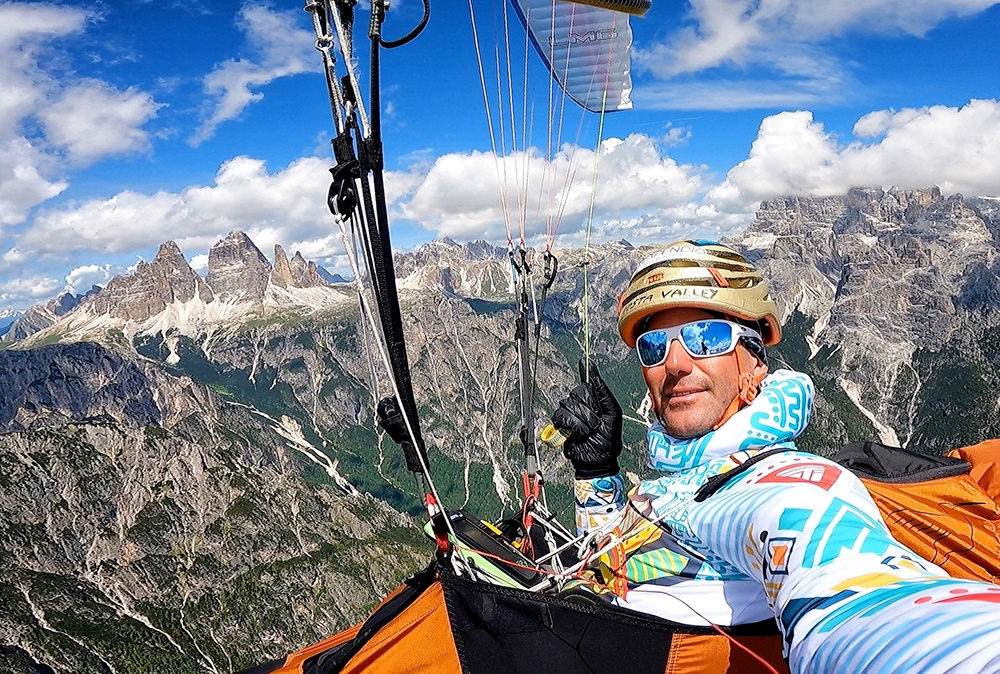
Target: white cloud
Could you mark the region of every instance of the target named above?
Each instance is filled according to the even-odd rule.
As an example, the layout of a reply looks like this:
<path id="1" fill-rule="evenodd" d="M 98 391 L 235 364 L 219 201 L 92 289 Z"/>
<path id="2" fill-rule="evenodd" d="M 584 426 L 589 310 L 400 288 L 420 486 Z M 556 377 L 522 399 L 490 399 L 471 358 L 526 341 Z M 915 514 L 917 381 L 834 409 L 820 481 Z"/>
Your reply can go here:
<path id="1" fill-rule="evenodd" d="M 309 259 L 337 261 L 344 250 L 339 230 L 326 207 L 325 198 L 329 184 L 328 160 L 312 157 L 300 159 L 272 174 L 261 160 L 238 156 L 221 166 L 212 185 L 195 185 L 175 193 L 164 191 L 148 194 L 125 190 L 108 199 L 96 199 L 38 211 L 30 227 L 14 241 L 18 250 L 31 250 L 38 255 L 63 255 L 77 250 L 113 254 L 153 248 L 169 235 L 186 251 L 204 251 L 231 230 L 244 230 L 268 256 L 276 243 L 282 244 L 290 254 L 297 249 Z M 637 239 L 641 236 L 626 230 L 638 219 L 654 234 L 657 228 L 681 226 L 723 226 L 731 214 L 700 206 L 704 167 L 680 165 L 664 153 L 656 139 L 636 134 L 604 142 L 600 160 L 594 222 L 595 236 Z M 420 162 L 409 172 L 389 172 L 385 178 L 392 222 L 411 221 L 438 235 L 464 239 L 488 238 L 501 243 L 506 237 L 496 178 L 496 162 L 491 153 L 447 154 L 432 164 Z M 509 168 L 511 212 L 519 212 L 513 178 L 528 167 L 528 238 L 545 233 L 545 212 L 539 204 L 553 202 L 560 190 L 567 195 L 565 204 L 549 207 L 549 213 L 563 212 L 559 231 L 571 237 L 585 226 L 593 183 L 594 151 L 566 145 L 549 163 L 535 150 L 499 162 Z M 683 134 L 672 134 L 667 141 L 676 142 Z M 196 254 L 191 263 L 198 266 L 201 257 Z M 408 234 L 396 228 L 397 239 Z"/>
<path id="2" fill-rule="evenodd" d="M 664 109 L 744 109 L 758 107 L 810 107 L 818 99 L 828 101 L 850 92 L 851 66 L 845 64 L 830 46 L 835 38 L 847 34 L 922 35 L 946 19 L 971 15 L 997 4 L 1000 0 L 846 0 L 838 2 L 823 0 L 690 0 L 689 24 L 672 33 L 662 42 L 633 49 L 635 67 L 653 74 L 654 81 L 639 81 L 634 98 L 640 106 Z M 711 80 L 704 80 L 705 70 L 729 67 Z M 697 82 L 676 77 L 700 73 Z"/>
<path id="3" fill-rule="evenodd" d="M 690 0 L 691 16 L 695 23 L 676 32 L 669 41 L 644 52 L 642 60 L 665 76 L 701 71 L 724 63 L 743 64 L 765 58 L 786 72 L 801 74 L 814 71 L 823 58 L 809 53 L 808 45 L 850 32 L 893 35 L 906 34 L 921 36 L 940 22 L 951 17 L 972 15 L 996 4 L 998 0 L 846 0 L 839 2 L 818 0 Z"/>
<path id="4" fill-rule="evenodd" d="M 788 112 L 764 118 L 748 158 L 729 171 L 726 183 L 709 192 L 713 202 L 732 207 L 778 196 L 824 196 L 841 194 L 853 186 L 896 186 L 904 188 L 921 188 L 937 185 L 947 194 L 959 192 L 971 196 L 1000 195 L 1000 102 L 993 100 L 974 100 L 961 108 L 941 106 L 895 111 L 876 111 L 862 117 L 854 127 L 854 136 L 864 139 L 842 144 L 806 111 Z"/>
<path id="5" fill-rule="evenodd" d="M 29 210 L 36 205 L 59 194 L 68 186 L 64 180 L 47 178 L 57 169 L 54 158 L 42 152 L 24 137 L 16 136 L 0 137 L 0 226 L 7 224 L 17 224 L 24 221 Z"/>
<path id="6" fill-rule="evenodd" d="M 57 78 L 48 72 L 51 51 L 58 48 L 61 39 L 82 31 L 93 14 L 76 8 L 35 3 L 0 3 L 0 169 L 0 225 L 22 223 L 32 207 L 62 192 L 67 186 L 64 176 L 66 156 L 78 164 L 92 163 L 104 157 L 144 149 L 148 137 L 141 127 L 154 116 L 157 106 L 148 95 L 134 89 L 122 91 L 96 80 L 74 80 L 72 73 L 61 72 Z"/>
<path id="7" fill-rule="evenodd" d="M 197 254 L 192 257 L 189 263 L 192 269 L 197 272 L 207 270 L 208 264 L 208 254 Z"/>
<path id="8" fill-rule="evenodd" d="M 52 6 L 43 4 L 0 3 L 0 90 L 4 91 L 0 99 L 0 137 L 6 138 L 15 133 L 23 119 L 44 103 L 46 90 L 55 82 L 38 64 L 38 53 L 48 46 L 51 40 L 64 37 L 82 31 L 90 14 L 77 8 Z"/>
<path id="9" fill-rule="evenodd" d="M 90 163 L 102 158 L 146 150 L 149 143 L 149 134 L 142 127 L 155 116 L 160 105 L 154 102 L 150 95 L 132 88 L 121 91 L 101 81 L 88 80 L 67 88 L 59 97 L 38 113 L 49 143 L 66 149 L 73 162 Z"/>
<path id="10" fill-rule="evenodd" d="M 259 54 L 259 60 L 230 59 L 220 64 L 204 78 L 204 89 L 214 101 L 211 112 L 195 132 L 190 142 L 196 145 L 212 137 L 220 123 L 237 118 L 249 104 L 262 99 L 265 95 L 255 90 L 279 78 L 318 69 L 320 61 L 313 47 L 315 36 L 313 32 L 297 27 L 302 11 L 275 12 L 265 6 L 247 5 L 240 12 L 239 25 L 245 29 L 250 47 Z"/>
<path id="11" fill-rule="evenodd" d="M 34 277 L 17 279 L 0 283 L 0 306 L 7 307 L 27 308 L 41 299 L 47 299 L 63 289 L 64 285 L 60 280 L 42 276 L 34 276 Z"/>
<path id="12" fill-rule="evenodd" d="M 192 186 L 178 193 L 162 191 L 151 194 L 123 191 L 109 199 L 72 203 L 57 209 L 43 209 L 36 214 L 31 226 L 17 241 L 17 248 L 45 253 L 55 253 L 79 250 L 114 253 L 140 250 L 157 245 L 168 236 L 176 240 L 182 249 L 203 250 L 235 228 L 245 231 L 266 251 L 269 244 L 326 236 L 335 225 L 324 203 L 329 182 L 328 161 L 315 158 L 300 158 L 281 171 L 269 173 L 263 161 L 239 156 L 221 166 L 212 186 Z"/>
<path id="13" fill-rule="evenodd" d="M 88 291 L 95 285 L 104 285 L 111 277 L 111 266 L 91 264 L 75 268 L 69 272 L 65 279 L 67 289 L 76 294 L 82 294 Z"/>
<path id="14" fill-rule="evenodd" d="M 339 232 L 327 236 L 292 242 L 285 247 L 289 256 L 299 251 L 306 259 L 316 260 L 336 258 L 344 254 L 343 238 Z"/>
<path id="15" fill-rule="evenodd" d="M 498 186 L 502 180 L 506 186 L 507 211 L 515 239 L 519 234 L 518 213 L 525 213 L 527 237 L 546 231 L 546 219 L 560 220 L 559 229 L 564 232 L 577 230 L 584 226 L 590 206 L 594 173 L 594 151 L 566 144 L 549 162 L 534 149 L 497 160 L 492 153 L 450 154 L 438 158 L 422 175 L 392 174 L 400 185 L 406 184 L 408 194 L 399 198 L 398 209 L 401 217 L 417 222 L 438 234 L 460 239 L 481 238 L 500 240 L 506 237 L 504 209 Z M 623 213 L 649 212 L 683 203 L 695 197 L 701 188 L 703 168 L 678 164 L 670 157 L 662 154 L 655 141 L 647 136 L 633 134 L 624 139 L 608 139 L 603 143 L 598 169 L 594 211 L 599 220 Z"/>
<path id="16" fill-rule="evenodd" d="M 5 253 L 0 259 L 7 265 L 13 267 L 20 264 L 29 259 L 29 256 L 25 253 L 16 248 L 12 248 Z"/>
<path id="17" fill-rule="evenodd" d="M 679 138 L 655 139 L 637 134 L 603 143 L 593 226 L 593 240 L 626 238 L 634 242 L 689 236 L 725 236 L 750 223 L 759 200 L 787 195 L 816 196 L 839 194 L 856 185 L 918 188 L 938 184 L 944 191 L 978 195 L 1000 193 L 1000 101 L 976 100 L 960 108 L 940 106 L 871 112 L 856 121 L 853 138 L 841 141 L 807 111 L 786 112 L 764 118 L 748 157 L 730 170 L 721 185 L 706 184 L 707 168 L 676 163 L 663 148 Z M 275 243 L 281 243 L 290 254 L 298 249 L 309 259 L 338 261 L 343 252 L 339 231 L 325 207 L 329 160 L 306 157 L 272 173 L 261 160 L 239 156 L 221 165 L 213 184 L 192 186 L 180 191 L 148 194 L 126 191 L 105 200 L 93 200 L 41 211 L 4 257 L 17 258 L 23 249 L 39 255 L 84 250 L 111 254 L 151 249 L 169 235 L 188 251 L 202 252 L 232 229 L 245 230 L 268 256 Z M 545 232 L 545 213 L 562 210 L 559 245 L 581 244 L 593 179 L 594 151 L 567 145 L 549 162 L 535 149 L 498 161 L 489 153 L 447 154 L 430 163 L 420 160 L 408 171 L 387 173 L 386 181 L 396 241 L 406 236 L 406 220 L 436 234 L 463 240 L 486 238 L 502 243 L 506 236 L 496 177 L 506 169 L 510 185 L 527 175 L 527 238 L 536 243 Z M 516 237 L 517 192 L 512 186 L 508 193 Z M 562 207 L 553 195 L 562 191 L 567 197 Z M 199 267 L 204 256 L 195 256 L 191 263 Z"/>

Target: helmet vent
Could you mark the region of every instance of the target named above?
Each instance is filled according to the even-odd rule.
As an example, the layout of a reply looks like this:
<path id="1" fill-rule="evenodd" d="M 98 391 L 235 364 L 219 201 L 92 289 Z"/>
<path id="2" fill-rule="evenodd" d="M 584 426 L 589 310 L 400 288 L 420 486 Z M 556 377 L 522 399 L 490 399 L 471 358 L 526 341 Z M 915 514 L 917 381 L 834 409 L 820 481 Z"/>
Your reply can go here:
<path id="1" fill-rule="evenodd" d="M 708 270 L 719 286 L 724 288 L 730 286 L 730 284 L 717 268 L 713 267 L 709 267 Z"/>
<path id="2" fill-rule="evenodd" d="M 728 259 L 745 266 L 750 263 L 741 255 L 735 252 L 722 249 L 713 249 L 712 253 L 718 257 Z"/>

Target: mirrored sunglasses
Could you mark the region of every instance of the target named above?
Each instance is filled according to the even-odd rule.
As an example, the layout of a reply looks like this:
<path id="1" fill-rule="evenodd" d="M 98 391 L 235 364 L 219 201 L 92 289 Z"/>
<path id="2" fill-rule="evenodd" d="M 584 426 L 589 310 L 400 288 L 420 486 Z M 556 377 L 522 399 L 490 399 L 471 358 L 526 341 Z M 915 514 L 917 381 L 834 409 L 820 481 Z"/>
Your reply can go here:
<path id="1" fill-rule="evenodd" d="M 761 341 L 761 336 L 757 331 L 734 322 L 720 319 L 706 319 L 692 322 L 677 326 L 647 331 L 637 338 L 636 349 L 640 363 L 645 367 L 652 367 L 665 362 L 672 340 L 677 339 L 690 356 L 697 358 L 703 358 L 723 355 L 733 351 L 741 337 L 753 337 Z"/>

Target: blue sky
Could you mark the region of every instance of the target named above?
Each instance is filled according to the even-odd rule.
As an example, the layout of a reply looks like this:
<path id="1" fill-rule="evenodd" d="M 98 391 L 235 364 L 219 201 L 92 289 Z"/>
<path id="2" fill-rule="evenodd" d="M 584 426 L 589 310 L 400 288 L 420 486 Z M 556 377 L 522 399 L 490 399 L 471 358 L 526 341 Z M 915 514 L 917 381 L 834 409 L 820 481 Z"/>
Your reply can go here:
<path id="1" fill-rule="evenodd" d="M 580 245 L 593 198 L 593 239 L 666 240 L 688 235 L 723 236 L 747 226 L 762 198 L 843 193 L 850 185 L 921 187 L 937 184 L 947 193 L 1000 194 L 1000 49 L 1000 7 L 991 0 L 691 0 L 655 0 L 647 17 L 633 20 L 633 109 L 605 116 L 596 194 L 591 189 L 599 116 L 567 110 L 561 142 L 551 154 L 544 141 L 546 89 L 535 54 L 529 54 L 529 100 L 533 145 L 498 163 L 492 153 L 467 0 L 432 0 L 431 20 L 424 34 L 407 46 L 383 54 L 384 135 L 395 244 L 408 248 L 434 237 L 507 240 L 496 177 L 498 169 L 527 170 L 533 193 L 541 177 L 569 169 L 563 200 L 541 195 L 526 210 L 525 235 L 532 244 L 546 240 L 545 207 L 563 212 L 554 246 Z M 300 2 L 105 1 L 101 2 L 0 2 L 0 309 L 25 308 L 69 288 L 79 293 L 153 255 L 161 240 L 175 239 L 197 269 L 212 244 L 232 229 L 246 230 L 268 256 L 276 242 L 338 270 L 345 266 L 339 234 L 324 206 L 332 124 L 309 19 Z M 495 49 L 504 47 L 501 0 L 474 0 L 485 70 L 495 76 Z M 384 29 L 388 39 L 402 35 L 418 22 L 423 6 L 416 0 L 394 0 Z M 523 31 L 514 23 L 509 31 L 515 62 L 521 55 Z M 363 31 L 357 32 L 358 49 L 367 49 Z"/>

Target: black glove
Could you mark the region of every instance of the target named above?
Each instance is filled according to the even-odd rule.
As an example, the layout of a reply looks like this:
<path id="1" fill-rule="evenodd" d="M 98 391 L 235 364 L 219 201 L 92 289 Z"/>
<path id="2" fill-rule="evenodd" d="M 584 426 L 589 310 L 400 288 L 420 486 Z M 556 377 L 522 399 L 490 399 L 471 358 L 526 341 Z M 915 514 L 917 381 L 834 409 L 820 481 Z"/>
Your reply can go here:
<path id="1" fill-rule="evenodd" d="M 589 383 L 581 383 L 570 392 L 569 396 L 560 402 L 552 417 L 552 423 L 567 438 L 563 446 L 564 455 L 573 463 L 576 479 L 589 479 L 617 474 L 620 470 L 617 458 L 622 450 L 622 410 L 611 391 L 603 381 L 595 364 L 591 363 L 589 371 Z M 585 381 L 584 364 L 581 359 L 579 366 L 581 382 Z"/>

